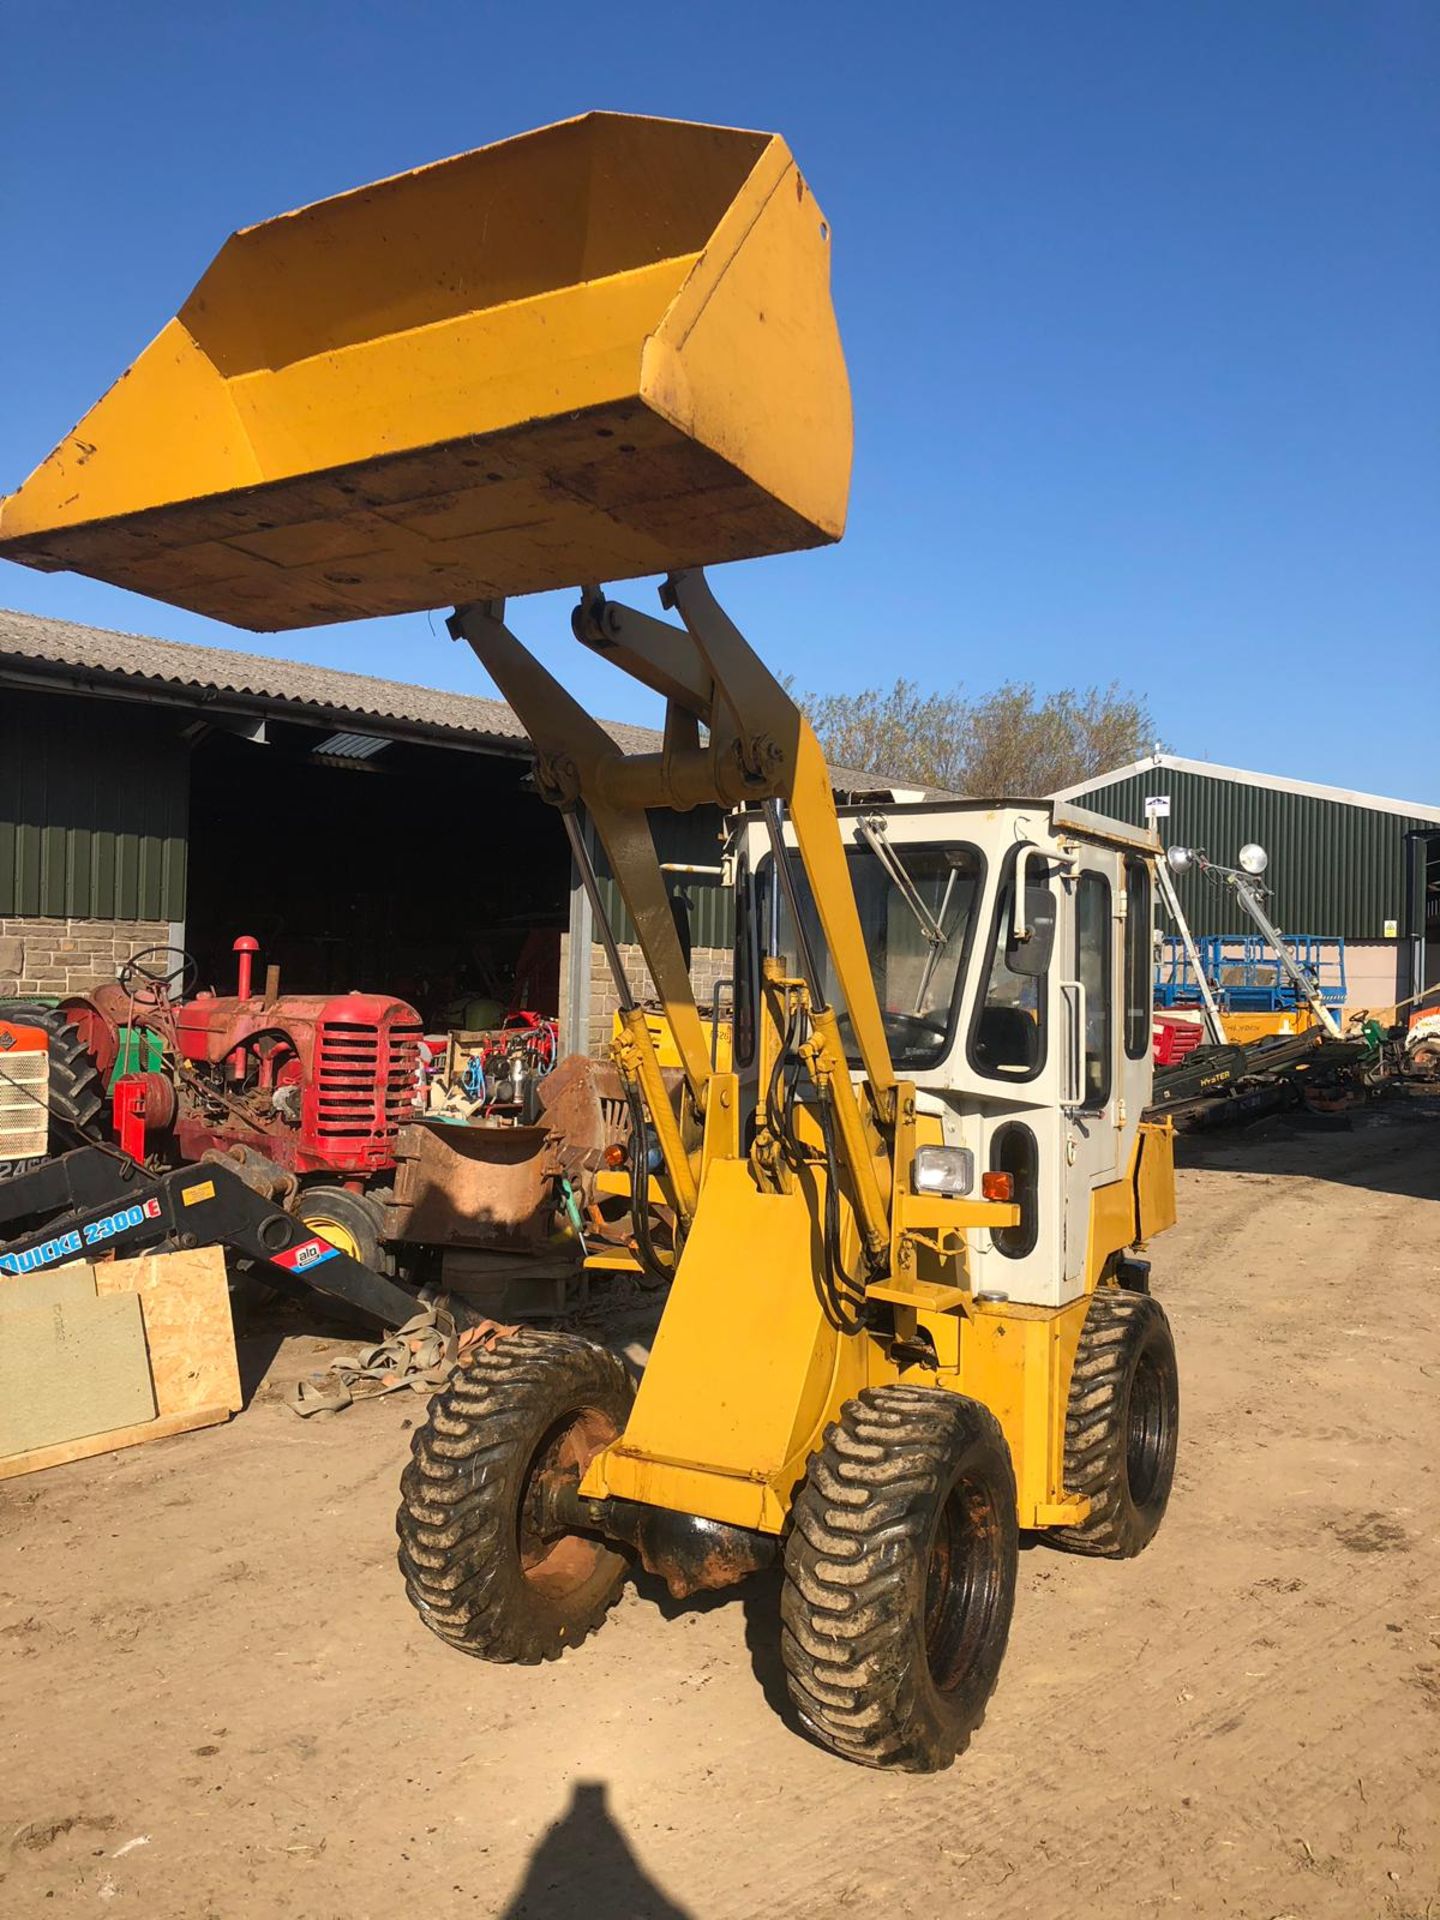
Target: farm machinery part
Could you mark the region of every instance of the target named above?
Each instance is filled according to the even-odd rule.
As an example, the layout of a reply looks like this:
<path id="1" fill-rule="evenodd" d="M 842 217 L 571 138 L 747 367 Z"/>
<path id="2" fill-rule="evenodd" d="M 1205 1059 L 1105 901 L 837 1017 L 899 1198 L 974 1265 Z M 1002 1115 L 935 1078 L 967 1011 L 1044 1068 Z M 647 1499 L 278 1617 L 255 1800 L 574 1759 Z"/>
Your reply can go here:
<path id="1" fill-rule="evenodd" d="M 1169 1120 L 1178 1131 L 1201 1131 L 1303 1106 L 1327 1111 L 1365 1094 L 1377 1055 L 1372 1036 L 1349 1035 L 1333 1040 L 1317 1026 L 1292 1035 L 1271 1035 L 1245 1044 L 1199 1045 L 1154 1074 L 1150 1116 Z"/>
<path id="2" fill-rule="evenodd" d="M 1174 844 L 1166 851 L 1164 893 L 1178 924 L 1191 990 L 1203 996 L 1207 1024 L 1216 1040 L 1225 1037 L 1214 1031 L 1214 1020 L 1223 1018 L 1216 1009 L 1216 991 L 1226 991 L 1237 1012 L 1271 1011 L 1280 1016 L 1304 1008 L 1316 1026 L 1334 1041 L 1342 1036 L 1336 1012 L 1344 999 L 1344 943 L 1324 942 L 1310 936 L 1285 936 L 1276 925 L 1265 903 L 1269 894 L 1261 878 L 1270 863 L 1267 852 L 1255 841 L 1241 847 L 1235 868 L 1211 860 L 1204 850 Z M 1228 943 L 1212 936 L 1197 947 L 1175 897 L 1170 875 L 1182 876 L 1194 869 L 1227 891 L 1256 928 L 1260 939 L 1248 938 L 1234 968 L 1240 980 L 1228 989 L 1217 978 Z M 1331 989 L 1320 984 L 1321 956 L 1335 951 L 1339 982 Z M 1263 954 L 1268 986 L 1256 986 Z"/>
<path id="3" fill-rule="evenodd" d="M 602 1623 L 635 1549 L 678 1590 L 734 1578 L 772 1558 L 784 1566 L 782 1655 L 796 1712 L 823 1745 L 861 1764 L 920 1770 L 948 1765 L 981 1719 L 1006 1647 L 1022 1527 L 1094 1556 L 1138 1554 L 1162 1523 L 1176 1466 L 1179 1383 L 1171 1334 L 1135 1247 L 1174 1218 L 1170 1128 L 1147 1123 L 1155 835 L 1055 802 L 980 801 L 840 814 L 811 728 L 710 593 L 703 566 L 835 541 L 844 529 L 852 440 L 848 387 L 829 291 L 830 229 L 783 140 L 761 133 L 597 113 L 345 195 L 237 234 L 157 343 L 0 510 L 0 551 L 41 568 L 72 567 L 258 629 L 455 605 L 450 631 L 469 644 L 533 737 L 538 789 L 559 810 L 622 1008 L 613 1062 L 631 1119 L 627 1163 L 596 1174 L 597 1192 L 635 1193 L 637 1241 L 658 1206 L 674 1221 L 670 1244 L 638 1248 L 670 1290 L 639 1388 L 617 1356 L 575 1335 L 522 1330 L 471 1360 L 437 1398 L 404 1477 L 399 1529 L 406 1585 L 430 1629 L 472 1656 L 532 1663 L 559 1655 Z M 718 1068 L 695 1001 L 648 815 L 699 806 L 736 810 L 735 1063 Z M 665 700 L 662 747 L 628 757 L 505 625 L 505 595 L 578 587 L 574 634 Z M 672 1085 L 627 980 L 585 822 L 598 839 L 666 1017 L 680 1067 Z M 662 619 L 606 599 L 598 581 L 663 575 Z"/>
<path id="4" fill-rule="evenodd" d="M 539 1090 L 541 1080 L 554 1069 L 559 1059 L 559 1026 L 557 1020 L 526 1010 L 509 1015 L 500 1028 L 470 1032 L 461 1029 L 448 1034 L 444 1066 L 428 1087 L 424 1111 L 439 1120 L 503 1119 L 533 1125 L 540 1113 Z"/>
<path id="5" fill-rule="evenodd" d="M 60 1153 L 89 1140 L 105 1106 L 105 1086 L 99 1070 L 59 1010 L 45 1003 L 11 1000 L 0 1002 L 0 1178 L 34 1160 Z"/>
<path id="6" fill-rule="evenodd" d="M 380 1327 L 402 1326 L 415 1311 L 415 1297 L 319 1236 L 234 1167 L 214 1162 L 158 1173 L 147 1170 L 110 1147 L 81 1147 L 0 1180 L 0 1280 L 111 1253 L 132 1254 L 160 1246 L 219 1245 L 244 1260 L 275 1289 L 295 1294 L 312 1289 Z"/>

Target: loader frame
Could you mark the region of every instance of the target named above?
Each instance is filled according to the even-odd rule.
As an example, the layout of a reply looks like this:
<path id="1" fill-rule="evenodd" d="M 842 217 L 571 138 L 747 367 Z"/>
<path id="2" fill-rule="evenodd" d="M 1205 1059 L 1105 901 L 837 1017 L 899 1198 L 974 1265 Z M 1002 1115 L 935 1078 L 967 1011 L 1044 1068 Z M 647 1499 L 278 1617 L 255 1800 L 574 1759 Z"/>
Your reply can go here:
<path id="1" fill-rule="evenodd" d="M 660 596 L 679 626 L 584 591 L 572 622 L 576 638 L 666 699 L 660 751 L 628 757 L 506 627 L 503 601 L 459 607 L 450 622 L 521 717 L 537 746 L 537 786 L 562 813 L 622 1002 L 614 1060 L 659 1149 L 656 1171 L 630 1170 L 678 1220 L 671 1293 L 626 1431 L 589 1464 L 581 1488 L 592 1524 L 604 1525 L 603 1503 L 639 1502 L 766 1534 L 783 1532 L 796 1485 L 840 1405 L 869 1385 L 941 1384 L 981 1401 L 1000 1418 L 1015 1464 L 1022 1526 L 1078 1525 L 1090 1506 L 1063 1486 L 1064 1415 L 1073 1362 L 1093 1287 L 1142 1273 L 1125 1252 L 1174 1219 L 1169 1128 L 1134 1124 L 1130 1162 L 1089 1201 L 1082 1286 L 1058 1305 L 986 1298 L 966 1260 L 966 1240 L 1019 1225 L 1015 1201 L 915 1192 L 911 1173 L 918 1145 L 941 1142 L 942 1128 L 894 1067 L 829 775 L 809 723 L 720 607 L 699 570 L 669 575 Z M 694 998 L 646 814 L 652 807 L 745 809 L 762 822 L 796 935 L 794 971 L 766 959 L 756 1006 L 758 1072 L 717 1071 Z M 629 990 L 580 824 L 582 808 L 593 824 L 659 994 L 683 1069 L 679 1095 L 668 1094 L 648 1022 Z M 807 1085 L 789 1138 L 763 1093 L 778 1071 Z M 823 953 L 801 931 L 792 848 L 809 890 Z M 1133 832 L 1133 843 L 1153 862 L 1153 835 Z"/>

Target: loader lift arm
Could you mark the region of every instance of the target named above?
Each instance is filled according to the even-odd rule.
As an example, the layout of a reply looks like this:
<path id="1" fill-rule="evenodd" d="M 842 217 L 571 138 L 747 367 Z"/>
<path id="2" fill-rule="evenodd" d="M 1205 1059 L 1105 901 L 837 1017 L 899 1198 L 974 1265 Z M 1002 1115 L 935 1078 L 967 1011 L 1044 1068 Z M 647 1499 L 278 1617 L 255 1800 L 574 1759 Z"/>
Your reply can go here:
<path id="1" fill-rule="evenodd" d="M 607 600 L 597 587 L 584 589 L 572 623 L 577 638 L 666 699 L 663 745 L 658 753 L 627 756 L 505 626 L 501 600 L 460 606 L 449 622 L 451 634 L 467 642 L 529 731 L 537 749 L 537 782 L 543 795 L 565 814 L 577 863 L 592 885 L 575 811 L 583 804 L 603 846 L 676 1039 L 693 1114 L 703 1120 L 715 1072 L 672 915 L 646 812 L 653 807 L 685 811 L 704 804 L 766 806 L 782 879 L 785 872 L 780 806 L 787 810 L 864 1071 L 871 1123 L 882 1134 L 894 1127 L 895 1077 L 824 757 L 801 711 L 718 604 L 701 569 L 671 572 L 661 590 L 662 604 L 680 614 L 681 627 Z M 864 1242 L 877 1253 L 890 1243 L 886 1204 L 836 1023 L 812 960 L 805 978 L 817 1045 L 810 1053 L 832 1106 Z M 693 1215 L 696 1186 L 643 1017 L 633 1005 L 603 913 L 598 916 L 620 994 L 625 1028 L 620 1065 L 632 1082 L 638 1080 L 661 1148 L 672 1193 L 686 1222 Z"/>

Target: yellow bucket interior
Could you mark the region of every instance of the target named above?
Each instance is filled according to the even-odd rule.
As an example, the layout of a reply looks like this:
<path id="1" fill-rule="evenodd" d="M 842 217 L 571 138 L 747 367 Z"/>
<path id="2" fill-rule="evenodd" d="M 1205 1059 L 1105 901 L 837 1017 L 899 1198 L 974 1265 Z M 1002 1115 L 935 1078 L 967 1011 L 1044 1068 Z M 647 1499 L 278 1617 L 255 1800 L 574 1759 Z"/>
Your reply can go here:
<path id="1" fill-rule="evenodd" d="M 767 134 L 614 114 L 593 114 L 465 154 L 271 220 L 231 236 L 176 317 L 0 510 L 0 554 L 48 570 L 72 569 L 255 630 L 295 627 L 660 572 L 820 544 L 843 532 L 851 456 L 850 396 L 829 291 L 829 229 L 782 139 Z"/>

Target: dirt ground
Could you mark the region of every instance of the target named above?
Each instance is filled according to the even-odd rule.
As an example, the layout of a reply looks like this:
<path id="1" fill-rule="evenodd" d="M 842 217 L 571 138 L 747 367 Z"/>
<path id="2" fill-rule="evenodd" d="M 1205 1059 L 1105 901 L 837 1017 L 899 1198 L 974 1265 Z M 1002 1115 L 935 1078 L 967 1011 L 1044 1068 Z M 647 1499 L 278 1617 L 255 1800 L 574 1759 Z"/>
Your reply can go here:
<path id="1" fill-rule="evenodd" d="M 1024 1552 L 1011 1650 L 985 1725 L 957 1767 L 938 1777 L 885 1776 L 841 1764 L 797 1735 L 783 1710 L 774 1581 L 679 1606 L 632 1588 L 596 1639 L 543 1672 L 469 1663 L 428 1634 L 405 1602 L 392 1557 L 396 1483 L 421 1403 L 407 1393 L 302 1424 L 278 1400 L 284 1384 L 335 1346 L 296 1333 L 246 1343 L 260 1390 L 233 1425 L 0 1485 L 0 1910 L 11 1918 L 105 1911 L 179 1920 L 275 1915 L 364 1920 L 403 1914 L 616 1920 L 793 1916 L 1230 1916 L 1234 1920 L 1416 1920 L 1440 1912 L 1440 1313 L 1440 1124 L 1382 1116 L 1352 1132 L 1303 1132 L 1282 1124 L 1192 1149 L 1181 1179 L 1181 1225 L 1154 1246 L 1155 1282 L 1178 1331 L 1184 1399 L 1181 1471 L 1168 1520 L 1152 1549 L 1131 1564 L 1091 1563 L 1036 1546 Z"/>

